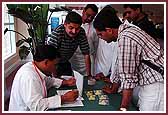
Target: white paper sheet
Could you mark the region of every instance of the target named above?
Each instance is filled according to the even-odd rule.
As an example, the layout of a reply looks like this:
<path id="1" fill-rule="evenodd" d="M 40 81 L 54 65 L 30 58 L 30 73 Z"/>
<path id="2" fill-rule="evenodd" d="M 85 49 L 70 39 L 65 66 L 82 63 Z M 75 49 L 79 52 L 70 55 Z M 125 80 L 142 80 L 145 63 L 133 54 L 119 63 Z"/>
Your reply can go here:
<path id="1" fill-rule="evenodd" d="M 61 107 L 73 107 L 84 106 L 81 100 L 77 99 L 76 101 L 68 103 L 62 104 Z M 59 95 L 63 95 L 67 92 L 72 90 L 57 90 L 57 94 Z"/>
<path id="2" fill-rule="evenodd" d="M 83 79 L 84 81 L 84 76 L 82 75 L 78 72 L 73 70 L 74 76 L 76 80 L 76 85 L 79 92 L 79 96 L 77 100 L 85 100 L 82 98 L 83 86 L 83 81 L 84 83 Z M 67 80 L 73 77 L 71 76 L 64 75 L 60 77 L 63 78 Z"/>
<path id="3" fill-rule="evenodd" d="M 81 99 L 83 90 L 83 81 L 84 83 L 83 79 L 84 81 L 84 76 L 79 73 L 80 72 L 74 71 L 73 71 L 75 79 L 76 79 L 76 85 L 79 92 L 79 99 Z"/>

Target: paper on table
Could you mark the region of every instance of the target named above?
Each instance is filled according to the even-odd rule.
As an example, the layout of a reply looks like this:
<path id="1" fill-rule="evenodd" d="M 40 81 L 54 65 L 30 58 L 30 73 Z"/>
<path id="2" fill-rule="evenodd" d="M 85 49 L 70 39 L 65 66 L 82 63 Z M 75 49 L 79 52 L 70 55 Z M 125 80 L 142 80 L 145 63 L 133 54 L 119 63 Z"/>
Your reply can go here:
<path id="1" fill-rule="evenodd" d="M 77 100 L 73 103 L 66 103 L 60 106 L 63 107 L 73 107 L 84 106 L 81 100 Z"/>
<path id="2" fill-rule="evenodd" d="M 75 71 L 73 71 L 75 79 L 76 79 L 76 85 L 79 92 L 79 97 L 77 98 L 81 99 L 83 90 L 83 80 L 84 76 L 82 76 L 79 72 Z"/>
<path id="3" fill-rule="evenodd" d="M 84 106 L 81 100 L 76 100 L 75 102 L 67 103 L 64 104 L 60 107 L 71 107 Z M 67 92 L 72 90 L 57 90 L 57 94 L 59 95 L 63 95 Z"/>
<path id="4" fill-rule="evenodd" d="M 85 77 L 78 72 L 73 70 L 74 76 L 76 80 L 76 85 L 79 92 L 79 98 L 78 96 L 77 100 L 85 100 L 82 98 L 83 86 L 83 78 Z M 66 80 L 70 79 L 71 78 L 73 77 L 71 76 L 63 75 L 60 77 Z"/>

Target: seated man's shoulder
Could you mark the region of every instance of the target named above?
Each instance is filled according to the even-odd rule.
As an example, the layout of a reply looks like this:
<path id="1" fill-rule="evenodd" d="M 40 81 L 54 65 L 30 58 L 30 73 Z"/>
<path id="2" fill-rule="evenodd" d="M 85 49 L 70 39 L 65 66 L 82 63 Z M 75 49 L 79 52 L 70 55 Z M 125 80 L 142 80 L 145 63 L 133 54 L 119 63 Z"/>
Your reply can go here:
<path id="1" fill-rule="evenodd" d="M 31 75 L 29 74 L 33 73 L 34 69 L 32 62 L 29 62 L 20 67 L 20 70 L 19 68 L 18 73 L 22 74 L 23 73 L 25 75 Z"/>

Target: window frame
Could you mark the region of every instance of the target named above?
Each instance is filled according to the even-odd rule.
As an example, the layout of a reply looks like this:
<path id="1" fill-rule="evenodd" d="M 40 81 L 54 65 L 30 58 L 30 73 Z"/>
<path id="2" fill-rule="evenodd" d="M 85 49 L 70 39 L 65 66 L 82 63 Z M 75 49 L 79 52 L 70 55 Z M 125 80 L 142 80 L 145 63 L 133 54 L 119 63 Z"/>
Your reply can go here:
<path id="1" fill-rule="evenodd" d="M 5 34 L 9 34 L 10 38 L 9 37 L 10 42 L 9 40 L 10 46 L 10 53 L 6 55 L 4 49 L 6 46 L 6 44 L 4 47 L 5 39 L 4 40 L 5 36 L 3 32 L 4 37 L 3 35 L 2 39 L 3 37 L 2 42 L 2 47 L 3 51 L 2 49 L 3 54 L 3 58 L 5 63 L 9 61 L 18 54 L 15 53 L 17 53 L 16 49 L 17 51 L 16 44 L 16 33 L 9 31 Z M 5 22 L 5 20 L 3 20 L 3 28 L 5 31 L 5 26 L 9 26 L 8 30 L 9 29 L 10 30 L 10 28 L 14 28 L 12 29 L 11 30 L 15 30 L 16 26 L 15 22 L 16 24 L 16 19 L 12 16 L 7 13 L 4 7 L 4 12 L 2 13 L 4 13 L 3 16 L 7 15 L 9 20 L 8 22 Z M 3 6 L 5 7 L 7 6 Z"/>

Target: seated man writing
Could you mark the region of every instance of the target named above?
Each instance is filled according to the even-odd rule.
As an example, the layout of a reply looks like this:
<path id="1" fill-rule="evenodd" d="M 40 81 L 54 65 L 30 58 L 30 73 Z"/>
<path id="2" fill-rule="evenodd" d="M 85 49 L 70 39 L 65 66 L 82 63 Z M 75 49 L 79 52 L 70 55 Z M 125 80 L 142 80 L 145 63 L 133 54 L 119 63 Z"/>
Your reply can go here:
<path id="1" fill-rule="evenodd" d="M 60 87 L 62 85 L 71 86 L 75 86 L 76 82 L 74 78 L 72 78 L 68 80 L 62 80 L 52 77 L 48 77 L 56 70 L 55 66 L 59 61 L 60 56 L 59 52 L 55 49 L 55 47 L 48 45 L 45 45 L 41 46 L 37 46 L 36 51 L 36 52 L 33 56 L 33 62 L 29 62 L 22 66 L 17 72 L 12 85 L 11 95 L 10 100 L 9 107 L 9 111 L 41 111 L 46 110 L 50 108 L 57 108 L 62 106 L 60 105 L 66 102 L 71 102 L 75 101 L 78 96 L 78 91 L 70 91 L 60 96 L 56 95 L 51 97 L 47 97 L 47 89 L 51 87 L 52 86 Z"/>

